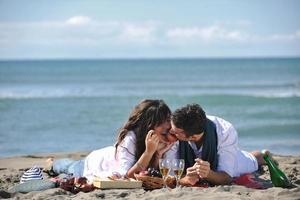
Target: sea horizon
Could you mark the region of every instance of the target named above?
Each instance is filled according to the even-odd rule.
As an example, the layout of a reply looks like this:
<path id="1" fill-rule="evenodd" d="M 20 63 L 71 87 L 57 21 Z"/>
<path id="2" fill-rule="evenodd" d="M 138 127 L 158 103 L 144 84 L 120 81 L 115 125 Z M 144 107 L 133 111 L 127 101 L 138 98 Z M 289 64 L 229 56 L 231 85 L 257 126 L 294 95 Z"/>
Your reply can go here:
<path id="1" fill-rule="evenodd" d="M 275 56 L 271 55 L 272 56 L 235 56 L 231 57 L 225 56 L 221 56 L 195 57 L 191 56 L 191 57 L 187 56 L 179 57 L 173 56 L 175 57 L 145 57 L 147 56 L 141 57 L 85 57 L 81 57 L 77 58 L 73 57 L 56 57 L 28 58 L 29 57 L 23 58 L 0 58 L 0 62 L 5 61 L 78 61 L 76 60 L 91 61 L 112 60 L 233 60 L 246 59 L 244 60 L 255 59 L 259 60 L 262 59 L 300 59 L 300 56 L 286 55 L 279 56 Z"/>

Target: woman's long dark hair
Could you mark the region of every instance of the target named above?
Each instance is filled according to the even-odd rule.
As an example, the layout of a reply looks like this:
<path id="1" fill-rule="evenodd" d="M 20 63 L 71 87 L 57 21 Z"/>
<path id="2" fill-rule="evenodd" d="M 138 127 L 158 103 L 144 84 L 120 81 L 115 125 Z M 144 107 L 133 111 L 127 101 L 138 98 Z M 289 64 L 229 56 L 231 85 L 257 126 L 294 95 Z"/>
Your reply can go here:
<path id="1" fill-rule="evenodd" d="M 171 112 L 169 108 L 163 100 L 153 100 L 147 99 L 142 101 L 137 105 L 135 107 L 129 116 L 128 121 L 124 125 L 119 131 L 119 133 L 115 147 L 117 148 L 121 143 L 129 131 L 133 131 L 136 136 L 136 150 L 135 155 L 137 161 L 145 150 L 145 139 L 147 134 L 149 130 L 154 129 L 154 127 L 159 125 L 165 122 L 170 119 Z"/>

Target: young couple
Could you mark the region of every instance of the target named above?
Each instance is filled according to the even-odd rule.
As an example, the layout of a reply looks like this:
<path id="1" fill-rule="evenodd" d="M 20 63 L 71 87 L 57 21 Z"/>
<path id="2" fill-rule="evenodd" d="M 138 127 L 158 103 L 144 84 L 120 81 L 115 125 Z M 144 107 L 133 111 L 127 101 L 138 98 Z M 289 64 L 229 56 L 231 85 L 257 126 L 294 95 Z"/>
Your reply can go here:
<path id="1" fill-rule="evenodd" d="M 134 108 L 124 126 L 120 129 L 116 144 L 112 146 L 100 149 L 92 152 L 83 160 L 76 161 L 68 159 L 63 159 L 52 161 L 52 170 L 56 173 L 71 173 L 75 176 L 79 177 L 83 176 L 92 182 L 93 176 L 106 177 L 115 174 L 134 178 L 134 173 L 138 173 L 150 167 L 158 168 L 158 160 L 161 158 L 180 158 L 185 160 L 186 175 L 181 181 L 182 183 L 192 185 L 196 184 L 199 180 L 205 180 L 212 184 L 229 184 L 232 178 L 239 176 L 245 173 L 250 173 L 256 171 L 259 165 L 266 164 L 263 158 L 263 153 L 257 151 L 249 153 L 239 149 L 237 133 L 233 126 L 228 122 L 220 118 L 212 116 L 207 116 L 198 104 L 190 104 L 184 107 L 177 109 L 173 114 L 163 100 L 143 100 Z"/>

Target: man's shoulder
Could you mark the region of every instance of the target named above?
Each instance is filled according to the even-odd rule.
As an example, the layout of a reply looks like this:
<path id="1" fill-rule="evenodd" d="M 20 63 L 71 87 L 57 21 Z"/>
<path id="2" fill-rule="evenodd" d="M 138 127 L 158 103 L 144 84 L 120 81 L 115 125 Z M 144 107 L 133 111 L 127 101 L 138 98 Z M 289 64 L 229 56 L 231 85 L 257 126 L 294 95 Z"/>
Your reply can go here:
<path id="1" fill-rule="evenodd" d="M 214 122 L 215 123 L 231 123 L 229 122 L 224 119 L 220 117 L 211 115 L 207 115 L 206 117 L 210 120 Z"/>
<path id="2" fill-rule="evenodd" d="M 227 130 L 228 129 L 233 126 L 231 123 L 222 118 L 217 116 L 207 115 L 207 118 L 213 122 L 217 127 L 217 129 Z"/>

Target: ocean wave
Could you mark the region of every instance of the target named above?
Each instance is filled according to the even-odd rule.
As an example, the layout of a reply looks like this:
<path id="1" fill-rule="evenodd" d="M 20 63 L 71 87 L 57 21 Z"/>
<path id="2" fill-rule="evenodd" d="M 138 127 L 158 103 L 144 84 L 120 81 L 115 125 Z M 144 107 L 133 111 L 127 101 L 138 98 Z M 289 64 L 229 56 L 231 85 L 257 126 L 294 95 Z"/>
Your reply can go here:
<path id="1" fill-rule="evenodd" d="M 178 88 L 161 88 L 157 89 L 153 88 L 141 88 L 136 88 L 80 88 L 42 89 L 43 88 L 35 89 L 28 89 L 4 90 L 0 90 L 0 99 L 21 99 L 44 98 L 75 98 L 98 97 L 122 97 L 139 96 L 143 97 L 150 96 L 213 96 L 234 96 L 264 98 L 287 98 L 300 97 L 300 91 L 295 89 L 291 90 L 272 90 L 274 89 L 266 90 L 250 90 L 228 89 L 224 90 L 214 89 L 207 89 L 185 88 L 186 87 Z"/>
<path id="2" fill-rule="evenodd" d="M 300 93 L 299 91 L 295 91 L 293 92 L 284 92 L 273 94 L 274 93 L 266 94 L 259 94 L 245 95 L 248 96 L 258 97 L 271 98 L 287 98 L 296 97 L 300 97 Z"/>
<path id="3" fill-rule="evenodd" d="M 261 82 L 255 82 L 257 83 L 251 82 L 244 82 L 236 83 L 232 82 L 228 83 L 217 83 L 213 84 L 209 83 L 201 83 L 195 84 L 195 82 L 191 83 L 184 83 L 180 85 L 184 85 L 196 88 L 227 88 L 236 89 L 240 88 L 247 89 L 254 89 L 273 88 L 298 88 L 300 87 L 300 83 L 297 82 L 293 83 L 281 83 Z"/>

